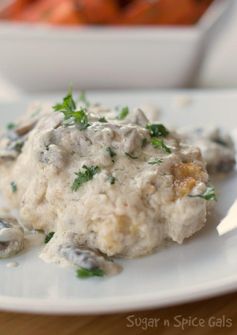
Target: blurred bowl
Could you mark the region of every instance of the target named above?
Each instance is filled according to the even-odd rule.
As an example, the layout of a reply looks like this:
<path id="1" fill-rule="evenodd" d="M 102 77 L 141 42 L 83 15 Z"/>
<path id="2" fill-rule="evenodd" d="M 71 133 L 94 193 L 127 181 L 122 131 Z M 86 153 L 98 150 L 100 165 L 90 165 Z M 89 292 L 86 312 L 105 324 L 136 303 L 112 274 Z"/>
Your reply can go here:
<path id="1" fill-rule="evenodd" d="M 139 27 L 135 28 L 105 27 L 76 27 L 72 28 L 35 25 L 7 22 L 0 22 L 0 74 L 13 84 L 28 92 L 56 90 L 65 90 L 70 84 L 77 88 L 83 89 L 134 88 L 175 88 L 188 86 L 192 84 L 195 76 L 200 67 L 202 58 L 206 47 L 206 40 L 209 32 L 223 14 L 229 3 L 228 0 L 215 0 L 197 24 L 190 27 Z"/>

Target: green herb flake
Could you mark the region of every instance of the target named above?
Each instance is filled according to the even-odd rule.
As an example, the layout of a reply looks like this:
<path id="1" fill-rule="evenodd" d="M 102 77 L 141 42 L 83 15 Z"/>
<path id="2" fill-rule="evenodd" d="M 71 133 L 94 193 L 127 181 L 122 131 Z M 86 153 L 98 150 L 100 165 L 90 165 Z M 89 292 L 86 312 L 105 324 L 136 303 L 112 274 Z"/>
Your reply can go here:
<path id="1" fill-rule="evenodd" d="M 107 123 L 108 122 L 105 117 L 101 117 L 97 120 L 102 123 Z"/>
<path id="2" fill-rule="evenodd" d="M 44 243 L 47 244 L 53 237 L 55 233 L 56 232 L 49 232 L 45 237 Z"/>
<path id="3" fill-rule="evenodd" d="M 76 276 L 81 279 L 84 279 L 94 277 L 102 277 L 106 274 L 105 273 L 102 269 L 98 268 L 88 269 L 81 267 L 76 271 Z"/>
<path id="4" fill-rule="evenodd" d="M 17 192 L 17 185 L 13 180 L 10 184 L 11 186 L 12 192 L 15 193 Z"/>
<path id="5" fill-rule="evenodd" d="M 127 116 L 129 113 L 129 108 L 126 106 L 124 107 L 120 110 L 118 115 L 117 118 L 119 120 L 124 120 Z"/>
<path id="6" fill-rule="evenodd" d="M 82 102 L 85 106 L 86 107 L 88 108 L 90 106 L 90 102 L 88 100 L 84 91 L 81 91 L 78 98 L 78 102 Z"/>
<path id="7" fill-rule="evenodd" d="M 66 118 L 67 114 L 66 112 L 68 112 L 69 115 L 71 112 L 76 110 L 76 104 L 73 98 L 72 94 L 72 90 L 70 89 L 67 94 L 63 99 L 63 102 L 57 104 L 53 106 L 53 109 L 58 112 L 63 112 L 65 115 Z"/>
<path id="8" fill-rule="evenodd" d="M 114 148 L 108 147 L 107 146 L 106 150 L 111 158 L 112 160 L 112 162 L 114 162 L 114 158 L 117 154 L 116 153 L 113 149 Z"/>
<path id="9" fill-rule="evenodd" d="M 156 164 L 160 164 L 164 161 L 161 159 L 158 158 L 148 161 L 148 164 L 155 165 Z"/>
<path id="10" fill-rule="evenodd" d="M 85 183 L 93 179 L 94 175 L 100 172 L 100 168 L 97 166 L 91 166 L 89 167 L 85 165 L 82 166 L 83 170 L 76 173 L 74 174 L 77 176 L 74 181 L 71 188 L 73 190 L 71 191 L 76 191 Z"/>
<path id="11" fill-rule="evenodd" d="M 108 179 L 111 185 L 114 185 L 116 181 L 116 179 L 112 174 L 111 177 L 110 175 Z"/>
<path id="12" fill-rule="evenodd" d="M 124 153 L 130 158 L 133 159 L 138 159 L 138 157 L 131 154 L 127 152 Z"/>
<path id="13" fill-rule="evenodd" d="M 166 127 L 162 124 L 147 124 L 146 129 L 149 130 L 150 136 L 153 137 L 165 137 L 169 135 L 169 132 Z"/>
<path id="14" fill-rule="evenodd" d="M 208 186 L 205 191 L 201 194 L 197 195 L 189 195 L 189 197 L 199 197 L 208 201 L 210 200 L 214 200 L 217 201 L 217 198 L 216 193 L 214 187 L 210 186 Z"/>
<path id="15" fill-rule="evenodd" d="M 8 131 L 9 130 L 12 130 L 16 128 L 16 124 L 14 123 L 8 123 L 6 127 Z"/>
<path id="16" fill-rule="evenodd" d="M 86 108 L 81 107 L 79 110 L 76 110 L 76 104 L 73 98 L 71 90 L 70 90 L 67 95 L 63 98 L 63 102 L 57 104 L 53 106 L 54 111 L 56 112 L 60 112 L 64 114 L 64 124 L 67 125 L 73 125 L 73 124 L 78 126 L 80 130 L 82 130 L 86 129 L 90 125 L 88 121 L 88 117 Z"/>
<path id="17" fill-rule="evenodd" d="M 85 109 L 81 108 L 80 110 L 73 112 L 73 114 L 72 116 L 76 125 L 80 127 L 78 128 L 81 130 L 83 130 L 90 126 L 90 124 L 88 122 L 88 117 L 87 113 Z"/>
<path id="18" fill-rule="evenodd" d="M 161 149 L 167 153 L 171 153 L 171 149 L 167 146 L 166 145 L 162 139 L 154 138 L 152 138 L 151 142 L 154 148 L 159 149 Z"/>

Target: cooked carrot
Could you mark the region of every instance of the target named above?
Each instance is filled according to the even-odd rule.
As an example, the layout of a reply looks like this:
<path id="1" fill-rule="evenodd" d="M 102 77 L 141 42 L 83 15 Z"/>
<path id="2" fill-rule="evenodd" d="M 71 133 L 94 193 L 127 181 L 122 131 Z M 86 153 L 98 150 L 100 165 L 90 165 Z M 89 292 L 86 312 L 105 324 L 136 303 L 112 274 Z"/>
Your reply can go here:
<path id="1" fill-rule="evenodd" d="M 196 0 L 155 0 L 151 1 L 145 0 L 137 0 L 128 5 L 125 9 L 122 15 L 118 18 L 117 23 L 125 25 L 130 25 L 159 24 L 163 25 L 182 24 L 194 24 L 212 1 L 213 0 L 204 0 L 200 1 Z"/>
<path id="2" fill-rule="evenodd" d="M 52 24 L 60 25 L 78 25 L 87 23 L 83 15 L 77 9 L 74 2 L 65 1 L 58 5 L 55 9 L 52 14 L 48 19 L 48 22 Z"/>
<path id="3" fill-rule="evenodd" d="M 106 24 L 111 23 L 115 20 L 118 15 L 119 11 L 119 9 L 117 1 L 113 0 L 77 0 L 78 8 L 83 14 L 86 18 L 89 23 L 92 24 Z"/>
<path id="4" fill-rule="evenodd" d="M 207 7 L 211 1 L 207 0 L 179 0 L 177 6 L 177 2 L 173 0 L 160 0 L 158 9 L 159 13 L 159 17 L 157 21 L 158 24 L 171 25 L 182 25 L 186 24 L 187 25 L 195 23 L 198 20 L 202 13 Z"/>
<path id="5" fill-rule="evenodd" d="M 13 19 L 27 7 L 27 5 L 28 5 L 36 1 L 34 0 L 16 0 L 8 6 L 1 12 L 0 13 L 1 18 Z"/>
<path id="6" fill-rule="evenodd" d="M 62 2 L 62 0 L 36 0 L 19 13 L 16 17 L 16 19 L 19 19 L 24 21 L 31 22 L 46 21 L 48 17 L 49 16 L 50 16 L 55 9 L 56 6 Z"/>
<path id="7" fill-rule="evenodd" d="M 19 17 L 19 19 L 29 22 L 45 22 L 55 24 L 77 24 L 84 23 L 85 21 L 80 13 L 77 8 L 73 0 L 39 0 L 24 10 Z"/>
<path id="8" fill-rule="evenodd" d="M 116 22 L 117 24 L 128 25 L 135 25 L 154 24 L 156 23 L 159 17 L 159 10 L 158 12 L 159 5 L 159 1 L 135 0 L 137 1 L 134 1 L 125 8 L 121 15 L 117 18 Z"/>
<path id="9" fill-rule="evenodd" d="M 202 15 L 213 0 L 15 0 L 12 4 L 0 12 L 0 18 L 15 20 L 21 20 L 31 22 L 48 22 L 54 24 L 108 24 L 131 25 L 187 25 L 195 23 Z"/>

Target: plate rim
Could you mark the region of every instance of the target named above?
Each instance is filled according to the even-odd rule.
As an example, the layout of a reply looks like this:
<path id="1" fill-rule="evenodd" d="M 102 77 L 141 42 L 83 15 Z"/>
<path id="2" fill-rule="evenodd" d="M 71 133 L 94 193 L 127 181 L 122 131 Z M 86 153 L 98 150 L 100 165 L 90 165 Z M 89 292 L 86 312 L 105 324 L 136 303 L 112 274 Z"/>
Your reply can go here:
<path id="1" fill-rule="evenodd" d="M 101 300 L 89 298 L 90 299 L 82 299 L 73 301 L 72 299 L 54 299 L 50 298 L 46 299 L 27 298 L 2 296 L 0 294 L 0 311 L 9 311 L 21 313 L 56 315 L 89 315 L 110 314 L 120 312 L 124 313 L 142 310 L 161 308 L 185 303 L 196 302 L 201 300 L 220 296 L 224 294 L 233 292 L 237 290 L 237 273 L 236 275 L 220 280 L 213 281 L 208 284 L 204 284 L 196 285 L 195 289 L 192 287 L 188 289 L 178 291 L 177 293 L 173 294 L 173 290 L 169 295 L 167 292 L 163 295 L 145 294 L 132 297 L 105 297 L 101 306 Z"/>

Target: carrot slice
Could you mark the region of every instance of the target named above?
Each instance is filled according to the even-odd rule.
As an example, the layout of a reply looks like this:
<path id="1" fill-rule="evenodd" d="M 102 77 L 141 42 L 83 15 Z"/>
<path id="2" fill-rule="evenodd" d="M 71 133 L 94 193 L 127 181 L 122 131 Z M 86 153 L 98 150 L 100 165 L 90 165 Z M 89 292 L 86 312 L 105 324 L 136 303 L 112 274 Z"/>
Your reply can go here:
<path id="1" fill-rule="evenodd" d="M 171 25 L 185 25 L 194 24 L 198 20 L 209 5 L 213 1 L 209 0 L 180 0 L 176 1 L 172 0 L 160 0 L 159 5 L 159 18 L 157 21 L 158 24 Z"/>
<path id="2" fill-rule="evenodd" d="M 86 22 L 83 17 L 77 9 L 76 3 L 72 0 L 39 0 L 27 8 L 21 14 L 18 18 L 21 20 L 29 22 L 43 22 L 55 24 L 64 24 L 68 25 L 81 24 Z"/>
<path id="3" fill-rule="evenodd" d="M 77 9 L 74 3 L 72 2 L 64 1 L 53 11 L 52 15 L 48 18 L 48 22 L 52 24 L 59 25 L 76 25 L 85 24 L 86 22 L 85 18 L 84 17 Z"/>
<path id="4" fill-rule="evenodd" d="M 159 7 L 158 2 L 159 1 L 135 0 L 137 1 L 134 1 L 126 7 L 125 8 L 120 16 L 116 21 L 117 24 L 128 25 L 135 25 L 154 24 L 156 23 L 159 16 L 158 7 Z"/>
<path id="5" fill-rule="evenodd" d="M 62 2 L 62 0 L 37 0 L 28 6 L 20 13 L 18 15 L 16 18 L 17 19 L 29 22 L 46 21 L 49 15 L 50 16 L 54 10 L 56 6 Z"/>
<path id="6" fill-rule="evenodd" d="M 136 0 L 126 7 L 117 21 L 118 24 L 129 25 L 148 25 L 159 24 L 163 25 L 182 24 L 192 24 L 196 22 L 212 1 L 213 0 L 155 0 L 151 1 L 145 0 Z"/>
<path id="7" fill-rule="evenodd" d="M 13 19 L 23 10 L 30 4 L 34 2 L 36 0 L 15 0 L 15 1 L 5 8 L 4 9 L 1 13 L 0 11 L 0 17 L 6 19 Z"/>
<path id="8" fill-rule="evenodd" d="M 117 1 L 113 0 L 77 0 L 78 8 L 85 17 L 90 24 L 104 24 L 113 23 L 116 19 L 116 18 L 119 13 L 119 7 Z"/>
<path id="9" fill-rule="evenodd" d="M 0 12 L 0 18 L 7 19 L 28 21 L 29 22 L 50 22 L 53 24 L 106 24 L 132 25 L 187 25 L 195 23 L 205 11 L 213 0 L 15 0 L 12 4 Z"/>

